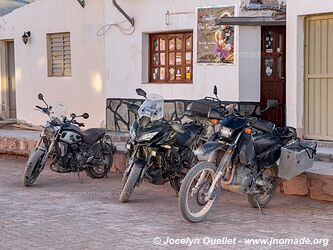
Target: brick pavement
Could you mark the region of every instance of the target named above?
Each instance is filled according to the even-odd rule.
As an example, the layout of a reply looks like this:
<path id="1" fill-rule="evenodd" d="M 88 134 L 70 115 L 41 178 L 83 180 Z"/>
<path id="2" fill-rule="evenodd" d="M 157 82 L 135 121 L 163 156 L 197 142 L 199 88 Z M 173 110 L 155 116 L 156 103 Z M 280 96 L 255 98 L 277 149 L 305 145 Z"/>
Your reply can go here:
<path id="1" fill-rule="evenodd" d="M 145 184 L 134 192 L 132 202 L 125 204 L 120 204 L 118 200 L 120 189 L 122 185 L 120 175 L 111 175 L 108 179 L 96 180 L 91 179 L 82 173 L 83 183 L 79 183 L 76 174 L 56 174 L 46 168 L 37 181 L 36 185 L 30 188 L 24 188 L 21 183 L 21 178 L 26 158 L 12 159 L 2 159 L 0 161 L 0 249 L 158 249 L 201 249 L 208 246 L 202 244 L 204 237 L 219 239 L 236 237 L 237 241 L 252 237 L 257 238 L 330 238 L 331 242 L 325 249 L 333 249 L 333 203 L 314 201 L 306 198 L 291 196 L 276 196 L 265 210 L 266 215 L 260 215 L 256 209 L 249 208 L 246 197 L 225 192 L 221 196 L 214 211 L 204 223 L 192 224 L 187 222 L 180 216 L 175 195 L 168 185 L 158 187 Z M 168 238 L 199 238 L 199 244 L 188 247 L 184 245 L 154 245 L 152 240 L 156 237 L 160 237 L 164 241 Z M 209 245 L 210 249 L 274 249 L 268 247 L 260 246 L 248 246 L 241 242 L 234 245 Z M 306 246 L 300 245 L 289 247 L 293 249 L 324 249 L 318 245 Z M 286 249 L 285 244 L 273 248 L 276 249 Z"/>

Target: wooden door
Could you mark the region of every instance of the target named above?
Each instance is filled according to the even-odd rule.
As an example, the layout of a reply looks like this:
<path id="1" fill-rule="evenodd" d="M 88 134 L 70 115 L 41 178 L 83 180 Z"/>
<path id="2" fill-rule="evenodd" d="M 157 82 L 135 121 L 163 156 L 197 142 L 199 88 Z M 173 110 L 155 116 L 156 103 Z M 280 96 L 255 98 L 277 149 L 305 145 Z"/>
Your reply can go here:
<path id="1" fill-rule="evenodd" d="M 9 114 L 9 118 L 16 118 L 16 91 L 15 70 L 15 61 L 14 46 L 14 42 L 10 41 L 11 42 L 7 42 L 7 67 L 8 87 L 8 93 L 7 97 L 8 97 Z"/>
<path id="2" fill-rule="evenodd" d="M 285 97 L 286 93 L 285 74 L 285 59 L 286 37 L 286 30 L 285 26 L 263 26 L 262 31 L 261 76 L 261 108 L 266 108 L 267 100 L 272 99 L 277 99 L 279 103 L 279 107 L 278 110 L 271 110 L 267 111 L 263 114 L 263 118 L 272 121 L 278 126 L 285 126 Z"/>
<path id="3" fill-rule="evenodd" d="M 333 14 L 326 15 L 306 16 L 305 23 L 305 63 L 304 76 L 305 80 L 304 89 L 304 129 L 306 139 L 329 140 L 333 140 Z"/>

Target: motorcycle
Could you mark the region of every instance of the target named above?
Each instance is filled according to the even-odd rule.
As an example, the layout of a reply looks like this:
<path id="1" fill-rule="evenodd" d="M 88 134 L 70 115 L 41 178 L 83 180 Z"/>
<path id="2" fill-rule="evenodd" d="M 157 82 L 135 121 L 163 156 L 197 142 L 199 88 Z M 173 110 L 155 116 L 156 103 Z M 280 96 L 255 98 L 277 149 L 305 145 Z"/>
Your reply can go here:
<path id="1" fill-rule="evenodd" d="M 220 129 L 214 136 L 215 138 L 198 148 L 195 153 L 202 161 L 189 170 L 182 183 L 179 194 L 179 207 L 182 215 L 188 222 L 199 222 L 205 219 L 211 210 L 216 201 L 217 197 L 221 190 L 221 187 L 235 193 L 241 194 L 246 193 L 248 197 L 248 201 L 252 207 L 259 208 L 262 213 L 262 208 L 266 206 L 272 198 L 278 183 L 278 166 L 276 163 L 280 156 L 282 147 L 297 139 L 296 129 L 290 127 L 278 128 L 272 122 L 260 119 L 254 112 L 249 115 L 241 115 L 236 111 L 230 111 L 222 112 L 213 108 L 207 114 L 210 119 L 216 119 L 220 120 Z M 266 108 L 263 112 L 269 109 L 275 109 L 279 106 L 277 100 L 269 100 Z"/>
<path id="2" fill-rule="evenodd" d="M 144 180 L 155 185 L 162 185 L 169 181 L 173 189 L 178 193 L 180 187 L 180 183 L 190 168 L 198 161 L 192 151 L 200 142 L 203 129 L 203 125 L 193 122 L 184 125 L 174 122 L 168 122 L 163 119 L 164 115 L 164 100 L 162 96 L 151 94 L 147 96 L 146 92 L 141 89 L 135 90 L 139 96 L 143 96 L 146 99 L 140 107 L 134 105 L 130 105 L 129 110 L 138 114 L 138 117 L 130 129 L 130 138 L 127 144 L 127 148 L 130 154 L 129 164 L 123 175 L 124 184 L 120 196 L 120 201 L 124 203 L 129 201 L 131 195 L 135 188 L 139 186 Z"/>
<path id="3" fill-rule="evenodd" d="M 44 127 L 39 140 L 35 149 L 30 156 L 25 169 L 23 177 L 23 184 L 27 187 L 33 185 L 43 170 L 50 155 L 51 161 L 50 166 L 51 170 L 60 173 L 77 172 L 79 176 L 79 172 L 84 170 L 90 178 L 104 178 L 109 172 L 112 165 L 115 148 L 110 137 L 106 133 L 106 129 L 94 128 L 80 131 L 80 127 L 85 127 L 84 123 L 77 122 L 76 118 L 82 117 L 84 119 L 89 119 L 89 114 L 85 113 L 81 115 L 71 114 L 69 119 L 64 115 L 65 111 L 65 107 L 62 103 L 58 103 L 55 107 L 50 106 L 46 103 L 42 94 L 38 94 L 38 99 L 44 102 L 46 107 L 35 106 L 37 109 L 48 116 L 49 120 Z"/>

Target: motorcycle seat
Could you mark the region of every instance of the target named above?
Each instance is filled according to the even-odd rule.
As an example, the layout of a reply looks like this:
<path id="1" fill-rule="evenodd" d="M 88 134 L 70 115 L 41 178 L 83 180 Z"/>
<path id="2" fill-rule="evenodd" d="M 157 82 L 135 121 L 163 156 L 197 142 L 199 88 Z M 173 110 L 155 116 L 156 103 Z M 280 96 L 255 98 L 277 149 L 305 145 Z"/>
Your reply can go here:
<path id="1" fill-rule="evenodd" d="M 268 133 L 272 131 L 274 129 L 275 125 L 275 124 L 269 121 L 265 120 L 257 120 L 252 126 L 257 129 L 263 132 L 267 132 Z"/>
<path id="2" fill-rule="evenodd" d="M 200 124 L 192 123 L 187 124 L 183 125 L 185 130 L 184 133 L 180 134 L 177 135 L 176 140 L 176 145 L 180 146 L 181 147 L 187 147 L 191 146 L 197 136 L 202 132 L 203 126 Z"/>
<path id="3" fill-rule="evenodd" d="M 91 128 L 81 132 L 82 136 L 84 142 L 91 145 L 95 143 L 105 135 L 107 131 L 105 129 L 99 128 Z"/>

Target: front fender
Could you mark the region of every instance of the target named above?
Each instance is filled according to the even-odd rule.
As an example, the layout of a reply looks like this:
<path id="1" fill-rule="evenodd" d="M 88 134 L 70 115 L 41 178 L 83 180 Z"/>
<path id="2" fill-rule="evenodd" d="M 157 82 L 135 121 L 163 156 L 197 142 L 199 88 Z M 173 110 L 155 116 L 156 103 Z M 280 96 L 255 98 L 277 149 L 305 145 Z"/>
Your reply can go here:
<path id="1" fill-rule="evenodd" d="M 226 151 L 228 148 L 229 147 L 221 143 L 215 142 L 207 142 L 195 150 L 194 153 L 198 158 L 200 160 L 205 160 L 211 162 L 215 160 L 218 152 L 221 151 Z"/>

